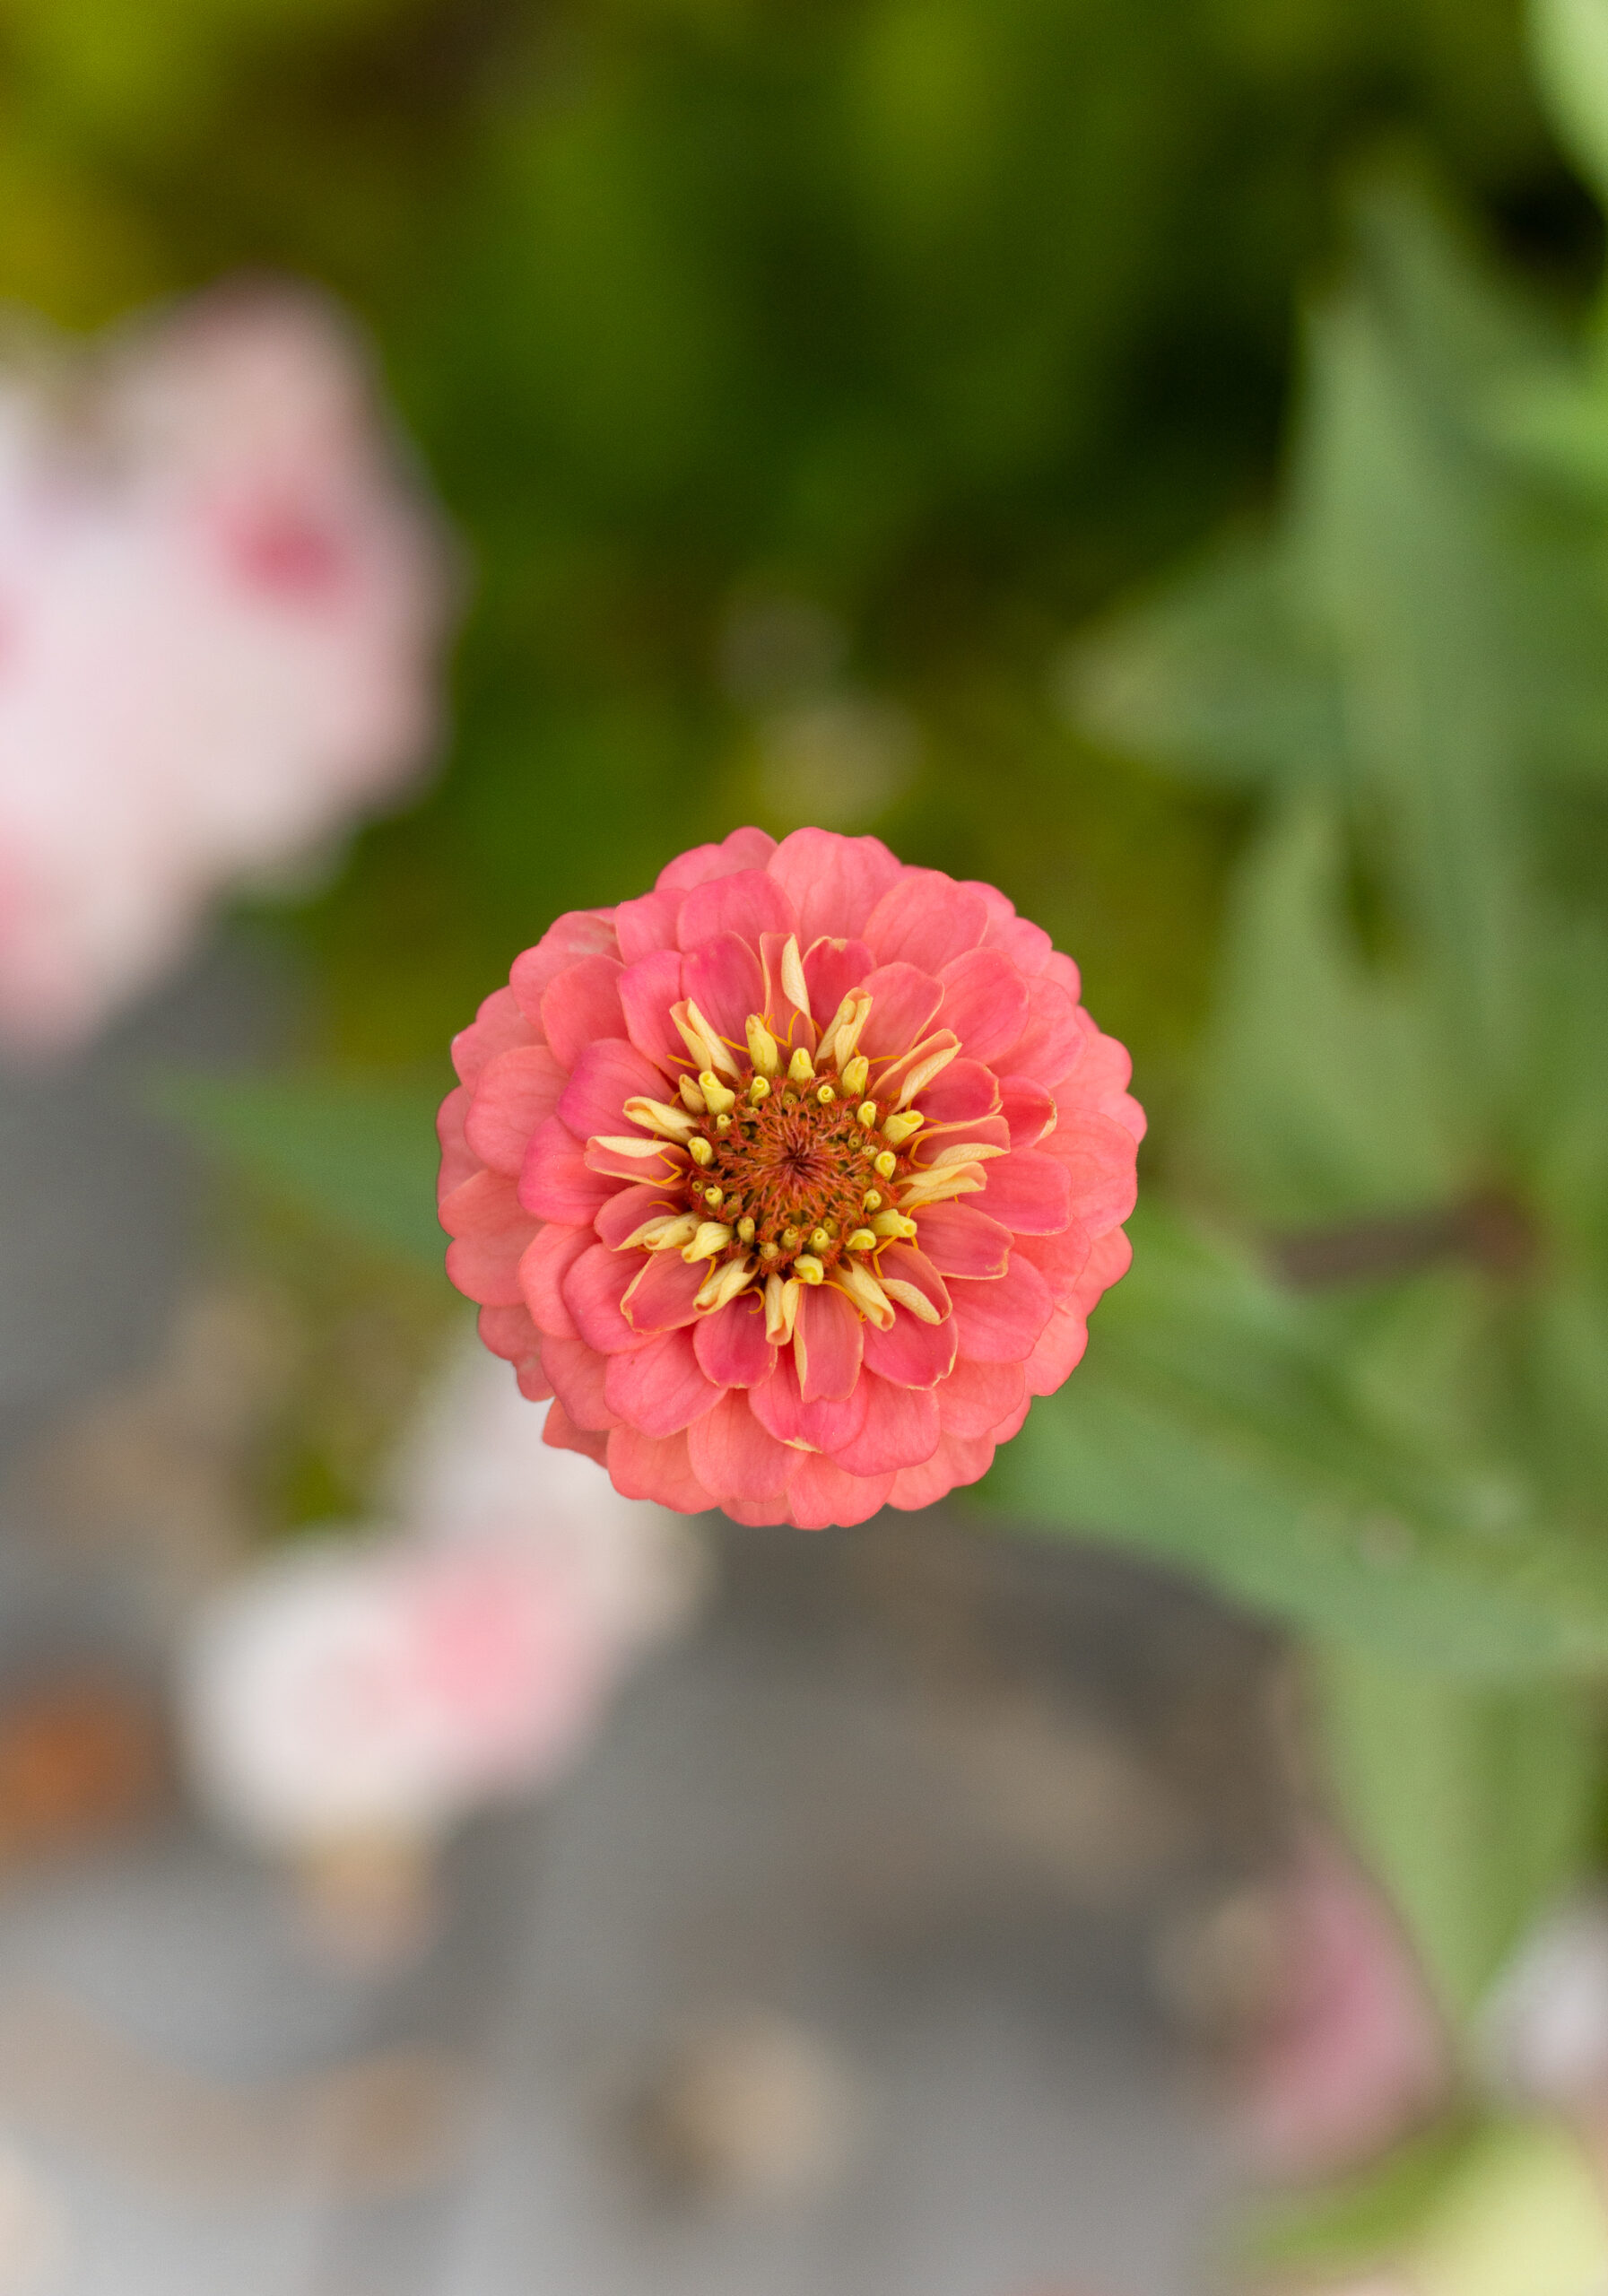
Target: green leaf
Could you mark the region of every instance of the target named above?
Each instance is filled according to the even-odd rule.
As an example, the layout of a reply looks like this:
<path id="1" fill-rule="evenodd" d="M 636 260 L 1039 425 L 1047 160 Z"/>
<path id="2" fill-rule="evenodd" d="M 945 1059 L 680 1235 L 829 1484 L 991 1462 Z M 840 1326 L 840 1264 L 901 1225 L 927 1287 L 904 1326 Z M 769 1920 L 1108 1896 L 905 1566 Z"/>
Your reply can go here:
<path id="1" fill-rule="evenodd" d="M 439 1160 L 434 1122 L 439 1095 L 421 1083 L 352 1076 L 223 1076 L 170 1073 L 156 1083 L 152 1096 L 159 1111 L 187 1128 L 206 1147 L 335 1229 L 380 1250 L 439 1269 L 445 1245 L 435 1214 L 435 1179 Z"/>
<path id="2" fill-rule="evenodd" d="M 1538 83 L 1561 141 L 1602 198 L 1608 200 L 1608 0 L 1531 0 L 1529 17 L 1532 49 Z"/>

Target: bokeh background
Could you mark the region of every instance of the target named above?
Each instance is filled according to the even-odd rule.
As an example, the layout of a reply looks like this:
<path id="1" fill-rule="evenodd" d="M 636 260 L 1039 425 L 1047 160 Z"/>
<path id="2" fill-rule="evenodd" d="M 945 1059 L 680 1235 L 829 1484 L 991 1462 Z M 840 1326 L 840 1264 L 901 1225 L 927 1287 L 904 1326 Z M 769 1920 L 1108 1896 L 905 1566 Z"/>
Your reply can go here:
<path id="1" fill-rule="evenodd" d="M 258 299 L 309 282 L 351 319 L 434 553 L 442 729 L 411 784 L 356 797 L 269 876 L 222 867 L 206 928 L 67 1046 L 15 1045 L 0 1083 L 0 1419 L 8 1456 L 0 1676 L 0 2287 L 87 2296 L 842 2291 L 845 2296 L 1125 2296 L 1266 2284 L 1586 2296 L 1608 2266 L 1597 2169 L 1608 2059 L 1598 1683 L 1608 1663 L 1608 392 L 1598 303 L 1608 173 L 1608 17 L 1595 1 L 850 0 L 0 0 L 0 284 L 11 364 L 70 442 L 113 343 L 157 339 L 222 282 Z M 1070 951 L 1150 1112 L 1134 1274 L 1097 1316 L 1089 1361 L 961 1507 L 856 1535 L 708 1532 L 619 1566 L 659 1590 L 578 1609 L 612 1657 L 550 1745 L 352 1820 L 265 1819 L 204 1736 L 233 1726 L 188 1690 L 230 1595 L 342 1534 L 349 1559 L 476 1512 L 445 1460 L 462 1310 L 439 1273 L 431 1124 L 452 1034 L 559 911 L 631 896 L 677 851 L 744 822 L 876 831 L 907 860 L 995 882 Z M 535 1542 L 595 1535 L 488 1417 Z M 1323 2205 L 1251 2202 L 1259 2178 L 1330 2179 L 1424 2121 L 1429 2132 Z M 0 724 L 0 781 L 51 781 L 50 735 Z M 0 579 L 0 685 L 9 594 L 36 578 L 21 526 Z M 602 1685 L 678 1624 L 604 1726 Z M 1510 2239 L 1517 2279 L 1469 2278 Z M 500 1664 L 553 1666 L 536 1630 Z"/>

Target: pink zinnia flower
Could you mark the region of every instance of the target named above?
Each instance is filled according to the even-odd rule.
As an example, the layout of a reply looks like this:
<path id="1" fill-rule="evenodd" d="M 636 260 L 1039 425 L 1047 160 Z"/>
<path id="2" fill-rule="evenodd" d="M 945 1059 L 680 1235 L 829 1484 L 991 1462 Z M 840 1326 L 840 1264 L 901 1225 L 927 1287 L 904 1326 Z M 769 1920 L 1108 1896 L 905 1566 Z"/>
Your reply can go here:
<path id="1" fill-rule="evenodd" d="M 1036 1396 L 1058 1388 L 1082 1356 L 1088 1311 L 1125 1269 L 1142 1112 L 1127 1092 L 1128 1057 L 1080 1007 L 1077 969 L 995 889 L 902 865 L 877 840 L 802 829 L 781 842 L 745 828 L 672 862 L 651 893 L 613 909 L 569 913 L 525 954 L 454 1047 L 461 1084 L 441 1109 L 441 1212 L 452 1281 L 482 1306 L 481 1334 L 535 1398 L 556 1394 L 546 1440 L 591 1454 L 621 1490 L 688 1512 L 715 1506 L 752 1523 L 857 1524 L 886 1503 L 916 1509 L 981 1475 Z"/>
<path id="2" fill-rule="evenodd" d="M 301 291 L 220 289 L 79 359 L 46 351 L 37 367 L 0 373 L 0 1034 L 30 1045 L 63 1045 L 82 1038 L 181 955 L 211 901 L 227 885 L 300 864 L 412 776 L 429 756 L 438 727 L 439 655 L 455 580 L 443 535 L 389 438 L 359 342 L 324 300 Z"/>

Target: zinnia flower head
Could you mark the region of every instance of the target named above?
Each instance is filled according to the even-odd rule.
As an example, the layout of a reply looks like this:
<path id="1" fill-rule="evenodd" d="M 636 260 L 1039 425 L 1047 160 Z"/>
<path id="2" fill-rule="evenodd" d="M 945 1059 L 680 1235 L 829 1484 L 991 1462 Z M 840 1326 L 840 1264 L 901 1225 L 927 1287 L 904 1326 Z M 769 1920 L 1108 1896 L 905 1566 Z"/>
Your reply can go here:
<path id="1" fill-rule="evenodd" d="M 995 888 L 901 865 L 880 841 L 802 829 L 781 842 L 745 828 L 672 861 L 646 897 L 560 918 L 454 1044 L 460 1084 L 441 1109 L 441 1208 L 451 1280 L 482 1306 L 481 1335 L 532 1396 L 556 1396 L 545 1437 L 604 1462 L 619 1489 L 686 1511 L 717 1506 L 748 1523 L 855 1524 L 886 1503 L 916 1509 L 981 1475 L 1037 1396 L 1058 1388 L 1082 1356 L 1089 1309 L 1125 1269 L 1142 1112 L 1127 1092 L 1128 1057 L 1081 1008 L 1077 969 Z"/>
<path id="2" fill-rule="evenodd" d="M 300 862 L 422 763 L 436 733 L 439 654 L 454 582 L 442 534 L 392 449 L 360 345 L 331 306 L 300 290 L 222 288 L 76 358 L 47 347 L 37 364 L 0 372 L 0 1032 L 31 1046 L 77 1040 L 177 960 L 222 887 Z"/>

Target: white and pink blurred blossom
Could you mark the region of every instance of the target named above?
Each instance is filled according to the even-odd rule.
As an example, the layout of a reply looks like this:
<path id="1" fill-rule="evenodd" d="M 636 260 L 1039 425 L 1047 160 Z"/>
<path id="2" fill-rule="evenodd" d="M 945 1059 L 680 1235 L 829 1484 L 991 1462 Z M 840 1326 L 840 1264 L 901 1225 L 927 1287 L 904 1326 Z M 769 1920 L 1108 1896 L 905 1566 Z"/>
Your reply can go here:
<path id="1" fill-rule="evenodd" d="M 346 826 L 405 786 L 429 758 L 439 734 L 439 658 L 456 582 L 444 534 L 387 435 L 361 346 L 330 304 L 301 289 L 225 287 L 117 335 L 76 359 L 49 345 L 0 372 L 0 1032 L 17 1045 L 54 1048 L 81 1039 L 180 959 L 220 891 L 317 855 Z"/>
<path id="2" fill-rule="evenodd" d="M 526 1404 L 491 1358 L 456 1367 L 397 1474 L 395 1526 L 329 1538 L 267 1561 L 213 1599 L 195 1624 L 181 1682 L 181 1729 L 197 1795 L 222 1828 L 264 1850 L 301 1857 L 352 1841 L 391 1839 L 429 1845 L 474 1805 L 551 1783 L 584 1746 L 631 1658 L 684 1617 L 696 1585 L 696 1560 L 683 1526 L 655 1506 L 621 1498 L 580 1458 L 542 1442 L 543 1412 Z"/>

